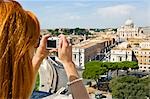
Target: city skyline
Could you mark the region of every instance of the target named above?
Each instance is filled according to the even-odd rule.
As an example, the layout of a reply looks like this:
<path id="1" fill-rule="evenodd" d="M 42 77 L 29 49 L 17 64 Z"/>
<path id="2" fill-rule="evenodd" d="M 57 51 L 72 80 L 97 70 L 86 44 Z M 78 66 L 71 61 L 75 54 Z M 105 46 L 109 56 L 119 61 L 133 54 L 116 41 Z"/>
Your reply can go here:
<path id="1" fill-rule="evenodd" d="M 39 20 L 41 24 L 41 28 L 43 29 L 52 28 L 74 28 L 78 27 L 85 28 L 117 28 L 122 25 L 123 25 L 125 21 L 129 18 L 131 18 L 134 22 L 136 26 L 150 26 L 150 1 L 146 0 L 98 0 L 49 0 L 43 0 L 45 1 L 37 0 L 18 0 L 26 10 L 30 10 L 34 13 L 35 13 Z"/>

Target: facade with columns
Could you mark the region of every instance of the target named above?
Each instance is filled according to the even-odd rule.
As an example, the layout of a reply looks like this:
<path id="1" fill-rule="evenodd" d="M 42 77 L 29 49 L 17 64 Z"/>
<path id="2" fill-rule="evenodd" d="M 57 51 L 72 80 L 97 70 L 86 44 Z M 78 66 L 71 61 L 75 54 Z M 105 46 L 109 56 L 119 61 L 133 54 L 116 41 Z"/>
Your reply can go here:
<path id="1" fill-rule="evenodd" d="M 118 46 L 113 48 L 111 51 L 111 56 L 110 60 L 111 62 L 115 62 L 128 61 L 132 61 L 133 57 L 133 54 L 131 48 L 128 47 L 128 43 L 126 42 L 124 42 Z"/>
<path id="2" fill-rule="evenodd" d="M 143 33 L 141 28 L 135 26 L 133 21 L 130 19 L 128 19 L 123 26 L 122 26 L 117 29 L 117 35 L 121 38 L 125 40 L 127 40 L 129 38 L 140 38 L 144 37 Z"/>

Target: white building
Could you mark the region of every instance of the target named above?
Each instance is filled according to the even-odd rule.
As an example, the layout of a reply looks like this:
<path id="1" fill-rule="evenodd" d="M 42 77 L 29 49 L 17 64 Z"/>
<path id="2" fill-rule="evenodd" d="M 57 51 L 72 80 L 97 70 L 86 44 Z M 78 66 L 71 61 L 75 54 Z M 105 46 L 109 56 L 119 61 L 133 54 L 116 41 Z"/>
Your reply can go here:
<path id="1" fill-rule="evenodd" d="M 111 52 L 111 56 L 110 61 L 113 62 L 127 61 L 132 61 L 133 57 L 132 51 L 131 48 L 128 48 L 128 43 L 125 42 L 119 45 L 119 46 L 112 49 Z"/>
<path id="2" fill-rule="evenodd" d="M 121 39 L 125 39 L 125 40 L 129 38 L 139 38 L 146 37 L 143 35 L 143 31 L 142 33 L 141 28 L 137 27 L 135 27 L 134 22 L 130 19 L 128 19 L 123 26 L 119 27 L 117 30 L 117 34 Z"/>
<path id="3" fill-rule="evenodd" d="M 112 62 L 127 61 L 136 61 L 138 62 L 139 70 L 144 71 L 150 72 L 150 42 L 148 39 L 147 41 L 145 40 L 142 41 L 142 39 L 138 44 L 138 46 L 132 46 L 134 45 L 129 46 L 127 42 L 125 42 L 116 47 L 111 50 L 111 57 L 110 61 Z"/>
<path id="4" fill-rule="evenodd" d="M 85 50 L 81 48 L 74 48 L 72 49 L 73 53 L 73 57 L 72 55 L 73 59 L 73 61 L 74 61 L 76 66 L 78 66 L 78 68 L 85 69 L 84 67 L 85 59 L 84 60 L 85 56 Z"/>
<path id="5" fill-rule="evenodd" d="M 83 42 L 76 45 L 74 45 L 72 49 L 73 55 L 73 60 L 75 64 L 77 67 L 77 68 L 84 69 L 85 69 L 84 64 L 85 66 L 85 63 L 92 60 L 96 60 L 97 54 L 97 44 L 95 43 L 87 42 L 83 43 Z"/>
<path id="6" fill-rule="evenodd" d="M 84 66 L 86 62 L 93 60 L 100 60 L 105 56 L 106 52 L 108 52 L 109 51 L 111 46 L 113 46 L 115 42 L 113 38 L 108 39 L 100 38 L 95 38 L 93 39 L 84 41 L 78 44 L 74 45 L 73 44 L 72 52 L 73 60 L 75 64 L 77 67 L 78 68 L 82 69 L 86 68 Z"/>
<path id="7" fill-rule="evenodd" d="M 139 46 L 143 49 L 150 49 L 150 41 L 146 40 L 148 41 L 144 41 L 139 44 Z"/>
<path id="8" fill-rule="evenodd" d="M 145 26 L 147 27 L 142 27 L 142 31 L 146 36 L 150 36 L 150 26 Z"/>

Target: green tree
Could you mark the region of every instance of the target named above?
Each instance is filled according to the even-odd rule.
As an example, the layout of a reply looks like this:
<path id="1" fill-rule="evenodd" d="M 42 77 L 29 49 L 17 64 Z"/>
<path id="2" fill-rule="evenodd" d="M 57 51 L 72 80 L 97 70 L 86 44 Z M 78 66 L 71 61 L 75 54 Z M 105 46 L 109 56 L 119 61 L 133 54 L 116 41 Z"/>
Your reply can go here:
<path id="1" fill-rule="evenodd" d="M 128 75 L 129 70 L 128 72 L 128 70 L 129 68 L 134 69 L 138 69 L 138 63 L 134 61 L 124 61 L 122 62 L 104 62 L 102 66 L 106 67 L 107 69 L 107 74 L 109 71 L 113 72 L 111 71 L 117 70 L 117 77 L 118 75 L 118 71 L 121 70 L 126 70 Z"/>
<path id="2" fill-rule="evenodd" d="M 117 32 L 117 28 L 114 28 L 113 31 Z"/>
<path id="3" fill-rule="evenodd" d="M 118 77 L 118 73 L 121 68 L 122 70 L 122 63 L 120 62 L 114 62 L 112 66 L 113 66 L 113 69 L 117 70 L 117 75 Z"/>
<path id="4" fill-rule="evenodd" d="M 129 71 L 128 70 L 129 68 L 134 69 L 138 69 L 138 63 L 134 61 L 123 61 L 122 64 L 122 69 L 127 71 L 127 75 Z"/>
<path id="5" fill-rule="evenodd" d="M 38 91 L 39 90 L 40 80 L 39 72 L 36 79 L 35 87 L 34 90 Z"/>
<path id="6" fill-rule="evenodd" d="M 113 62 L 104 62 L 102 66 L 104 66 L 107 70 L 106 74 L 107 72 L 107 79 L 108 77 L 108 72 L 112 72 L 112 71 L 116 69 L 114 68 L 113 67 Z"/>
<path id="7" fill-rule="evenodd" d="M 80 28 L 75 28 L 74 31 L 76 35 L 90 35 L 91 34 L 88 30 Z"/>
<path id="8" fill-rule="evenodd" d="M 122 64 L 122 68 L 120 69 L 125 70 L 126 70 L 127 75 L 128 74 L 128 70 L 130 66 L 130 62 L 128 61 L 123 61 Z"/>
<path id="9" fill-rule="evenodd" d="M 107 71 L 106 67 L 102 67 L 103 63 L 99 61 L 92 61 L 85 64 L 85 69 L 82 75 L 84 79 L 91 79 L 95 80 L 98 85 L 98 82 L 99 76 L 105 74 Z"/>
<path id="10" fill-rule="evenodd" d="M 131 76 L 125 76 L 121 77 L 118 77 L 114 78 L 111 80 L 109 85 L 111 89 L 113 97 L 115 98 L 124 99 L 146 99 L 146 97 L 150 97 L 149 93 L 150 87 L 148 87 L 150 83 L 149 80 L 150 82 L 150 78 L 145 78 L 143 79 Z"/>
<path id="11" fill-rule="evenodd" d="M 132 61 L 128 62 L 130 63 L 129 66 L 129 68 L 134 69 L 139 69 L 138 62 Z"/>

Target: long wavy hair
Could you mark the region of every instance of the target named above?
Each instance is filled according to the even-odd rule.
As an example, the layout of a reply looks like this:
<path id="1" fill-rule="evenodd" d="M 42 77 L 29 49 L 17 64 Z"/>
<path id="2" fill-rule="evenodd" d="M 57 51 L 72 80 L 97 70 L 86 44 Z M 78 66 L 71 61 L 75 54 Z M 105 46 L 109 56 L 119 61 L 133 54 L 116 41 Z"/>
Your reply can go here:
<path id="1" fill-rule="evenodd" d="M 18 2 L 12 0 L 8 1 L 8 0 L 4 2 L 0 0 L 0 99 L 24 99 L 29 98 L 32 92 L 32 88 L 33 88 L 35 74 L 34 71 L 32 64 L 32 59 L 30 54 L 32 48 L 36 43 L 40 35 L 40 30 L 39 23 L 36 17 L 30 12 L 24 10 Z"/>

